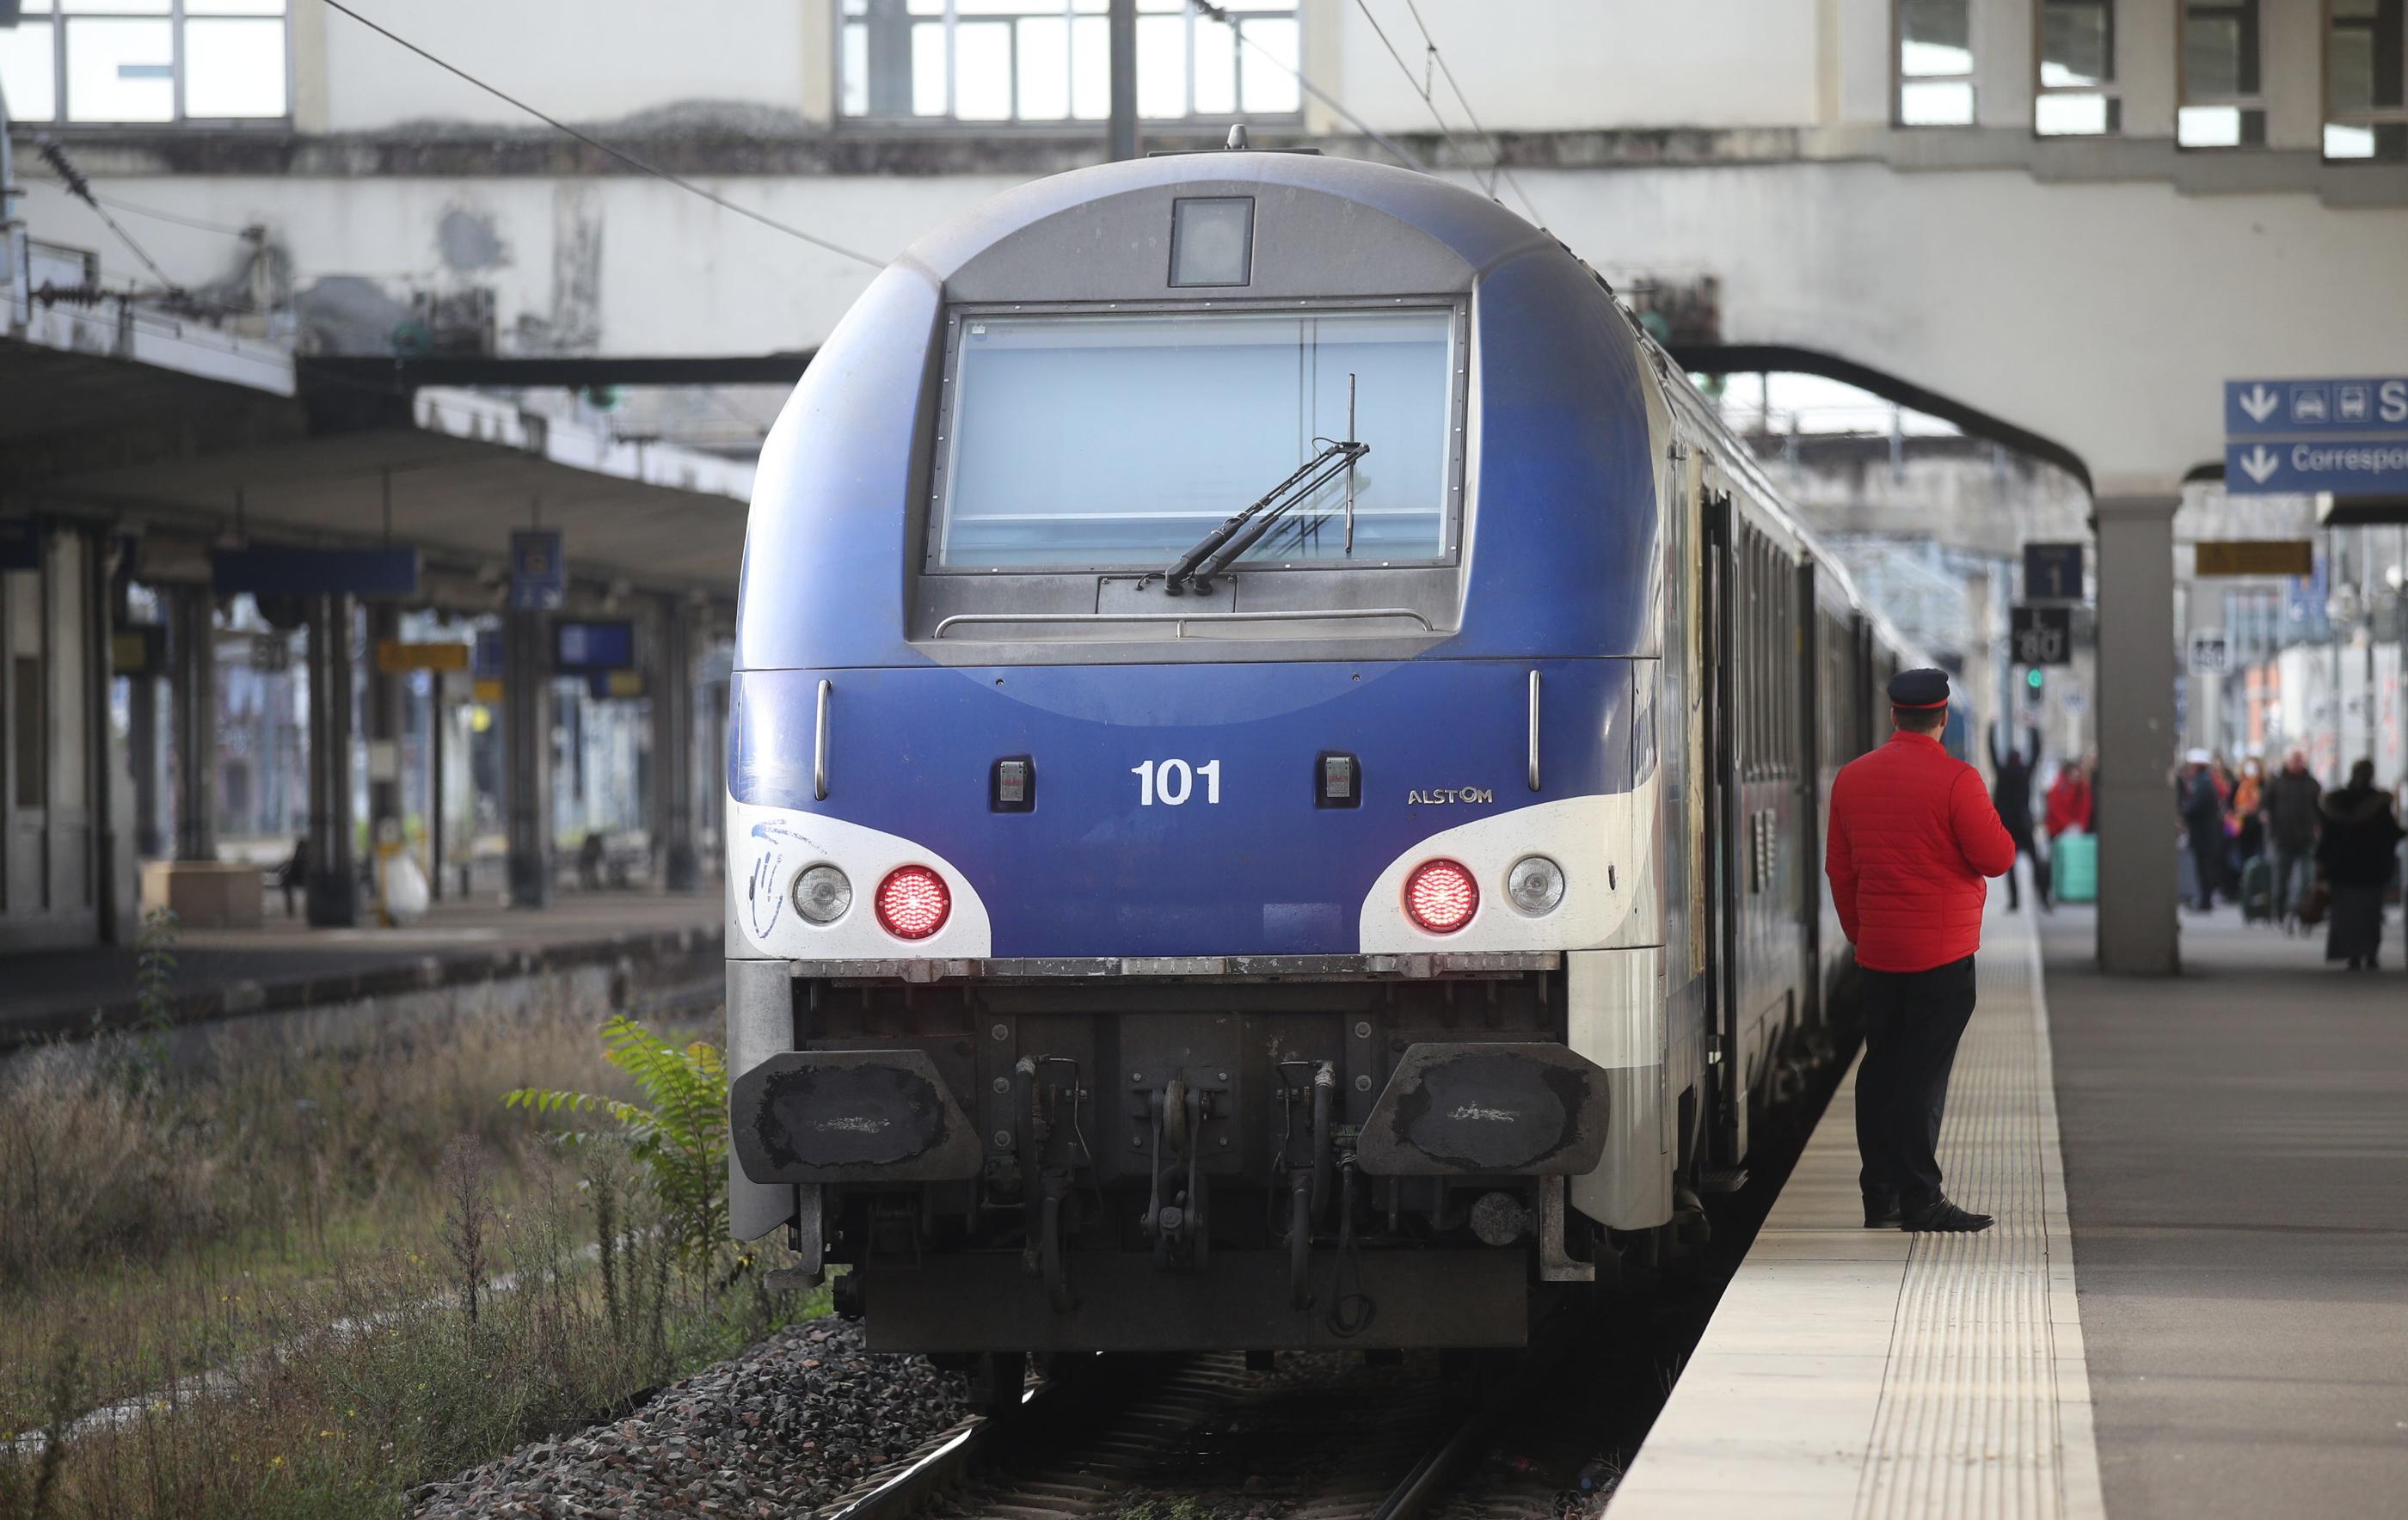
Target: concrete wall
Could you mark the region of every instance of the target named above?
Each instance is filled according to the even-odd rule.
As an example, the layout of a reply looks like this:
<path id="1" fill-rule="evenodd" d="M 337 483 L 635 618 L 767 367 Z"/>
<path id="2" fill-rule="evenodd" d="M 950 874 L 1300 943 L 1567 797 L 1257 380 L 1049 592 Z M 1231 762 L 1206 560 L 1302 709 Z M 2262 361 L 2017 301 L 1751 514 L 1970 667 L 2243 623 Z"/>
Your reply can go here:
<path id="1" fill-rule="evenodd" d="M 362 0 L 362 12 L 466 71 L 570 121 L 592 121 L 700 114 L 724 120 L 742 107 L 798 125 L 807 101 L 806 71 L 825 74 L 831 23 L 825 0 L 702 0 L 698 4 L 664 5 L 652 0 Z M 338 132 L 385 131 L 425 122 L 524 125 L 523 114 L 342 15 L 297 4 L 295 11 L 316 13 L 317 24 L 294 36 L 295 108 L 308 105 L 304 129 Z M 824 117 L 826 94 L 815 98 Z"/>
<path id="2" fill-rule="evenodd" d="M 1498 132 L 1691 126 L 1812 126 L 1821 120 L 1822 8 L 1809 0 L 1422 0 L 1421 17 L 1484 125 Z M 1371 11 L 1412 69 L 1411 78 L 1398 66 L 1356 5 L 1340 5 L 1336 56 L 1307 59 L 1307 74 L 1383 131 L 1432 131 L 1430 112 L 1415 91 L 1424 66 L 1424 40 L 1401 0 L 1371 0 Z M 1462 129 L 1466 120 L 1442 78 L 1432 91 L 1451 124 Z"/>

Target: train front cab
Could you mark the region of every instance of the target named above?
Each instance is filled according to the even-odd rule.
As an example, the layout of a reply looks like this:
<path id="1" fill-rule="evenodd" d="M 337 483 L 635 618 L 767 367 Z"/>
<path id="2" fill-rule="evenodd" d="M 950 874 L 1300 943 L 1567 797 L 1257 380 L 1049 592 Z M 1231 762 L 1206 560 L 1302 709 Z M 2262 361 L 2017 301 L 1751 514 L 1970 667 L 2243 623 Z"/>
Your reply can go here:
<path id="1" fill-rule="evenodd" d="M 883 273 L 821 350 L 765 450 L 748 545 L 730 729 L 728 1011 L 733 1233 L 750 1240 L 781 1228 L 807 1270 L 843 1262 L 839 1302 L 866 1314 L 873 1346 L 949 1351 L 1520 1343 L 1542 1301 L 1696 1233 L 1684 1180 L 1720 1146 L 1731 1175 L 1801 1001 L 1800 697 L 1724 678 L 1788 646 L 1763 618 L 1786 603 L 1797 545 L 1773 513 L 1709 520 L 1701 447 L 1672 448 L 1679 376 L 1561 247 L 1486 201 L 1416 175 L 1285 154 L 1112 164 L 1023 188 Z M 1359 433 L 1391 475 L 1420 455 L 1374 358 L 1321 343 L 1439 344 L 1433 538 L 1418 552 L 1347 560 L 1335 504 L 1275 558 L 1212 569 L 1171 599 L 1160 562 L 1278 473 L 1192 449 L 1125 410 L 1155 381 L 1141 366 L 1067 376 L 1177 325 L 1192 362 L 1242 362 L 1244 323 L 1286 325 L 1284 375 L 1207 391 L 1222 438 L 1266 387 L 1296 388 L 1298 454 Z M 1062 562 L 1028 549 L 1029 509 L 968 511 L 979 417 L 964 410 L 965 377 L 997 354 L 1020 355 L 1011 383 L 987 387 L 1032 446 L 1007 462 L 1050 483 L 1062 461 L 1152 472 L 1110 501 L 1196 499 L 1189 526 L 1085 517 L 1139 549 Z M 1452 927 L 1415 921 L 1419 872 L 1439 859 L 1463 869 L 1479 906 Z M 1202 291 L 1180 284 L 1176 228 L 1196 218 L 1245 254 Z M 1707 535 L 1744 528 L 1760 541 L 1708 602 Z M 1541 856 L 1560 869 L 1559 904 L 1516 907 L 1515 873 Z M 1373 497 L 1351 503 L 1366 533 L 1412 526 Z M 1072 385 L 1084 409 L 1034 405 Z"/>

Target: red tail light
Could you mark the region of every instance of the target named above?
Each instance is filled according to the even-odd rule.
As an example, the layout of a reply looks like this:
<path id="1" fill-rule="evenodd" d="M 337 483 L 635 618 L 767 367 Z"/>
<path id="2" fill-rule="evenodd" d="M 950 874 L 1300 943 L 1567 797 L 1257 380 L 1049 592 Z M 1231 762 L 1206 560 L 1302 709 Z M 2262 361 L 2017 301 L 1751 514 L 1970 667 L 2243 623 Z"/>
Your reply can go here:
<path id="1" fill-rule="evenodd" d="M 950 914 L 950 893 L 942 878 L 932 869 L 920 865 L 907 865 L 891 872 L 880 885 L 874 899 L 875 914 L 882 927 L 899 939 L 917 941 L 927 937 L 942 927 Z"/>
<path id="2" fill-rule="evenodd" d="M 1479 890 L 1472 874 L 1463 865 L 1449 859 L 1428 860 L 1412 870 L 1404 887 L 1404 903 L 1411 918 L 1422 929 L 1431 933 L 1450 933 L 1462 928 L 1473 916 L 1479 904 Z"/>

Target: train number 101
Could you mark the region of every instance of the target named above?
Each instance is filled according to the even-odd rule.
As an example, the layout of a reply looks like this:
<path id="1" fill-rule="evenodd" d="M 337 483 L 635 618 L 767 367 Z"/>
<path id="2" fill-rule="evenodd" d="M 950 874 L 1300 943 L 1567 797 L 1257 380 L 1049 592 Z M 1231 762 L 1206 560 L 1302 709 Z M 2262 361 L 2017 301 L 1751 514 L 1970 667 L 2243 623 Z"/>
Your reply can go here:
<path id="1" fill-rule="evenodd" d="M 1217 759 L 1197 766 L 1178 758 L 1160 761 L 1148 760 L 1131 768 L 1131 773 L 1139 777 L 1140 785 L 1140 805 L 1153 806 L 1157 802 L 1168 806 L 1183 806 L 1191 798 L 1195 780 L 1200 777 L 1204 784 L 1204 803 L 1216 805 L 1220 801 L 1220 762 Z"/>

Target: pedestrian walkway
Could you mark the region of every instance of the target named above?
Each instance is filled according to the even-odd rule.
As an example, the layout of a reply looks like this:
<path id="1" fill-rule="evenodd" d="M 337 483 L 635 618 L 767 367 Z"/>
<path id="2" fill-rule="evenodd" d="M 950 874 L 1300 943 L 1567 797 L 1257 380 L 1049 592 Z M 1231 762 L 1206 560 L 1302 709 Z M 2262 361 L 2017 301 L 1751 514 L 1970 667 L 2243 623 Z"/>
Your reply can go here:
<path id="1" fill-rule="evenodd" d="M 2183 918 L 2183 977 L 2145 982 L 2098 975 L 2090 913 L 2065 909 L 2045 922 L 2045 950 L 2071 1213 L 2108 1513 L 2115 1520 L 2408 1514 L 2408 973 L 2402 973 L 2401 914 L 2390 913 L 2381 972 L 2350 973 L 2322 961 L 2322 935 L 2291 939 L 2226 910 Z"/>
<path id="2" fill-rule="evenodd" d="M 724 899 L 714 884 L 699 892 L 676 895 L 636 892 L 562 893 L 547 909 L 519 911 L 487 901 L 439 902 L 409 928 L 312 929 L 292 918 L 271 918 L 256 930 L 185 930 L 175 937 L 170 1017 L 181 1024 L 245 1014 L 320 1006 L 625 959 L 638 969 L 693 967 L 693 975 L 710 973 L 721 955 Z M 137 956 L 132 947 L 109 946 L 0 957 L 0 1050 L 36 1039 L 86 1032 L 94 1026 L 125 1027 L 144 1016 L 136 1001 Z"/>
<path id="3" fill-rule="evenodd" d="M 2029 917 L 2004 916 L 1994 893 L 1979 974 L 1978 1006 L 1961 1046 L 1940 1154 L 1952 1195 L 2000 1221 L 1982 1235 L 1916 1235 L 1862 1229 L 1853 1119 L 1853 1072 L 1838 1091 L 1610 1506 L 1615 1520 L 1771 1514 L 1814 1520 L 2098 1516 L 2101 1501 L 2051 1075 L 2050 1022 Z"/>

